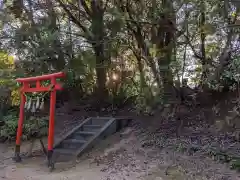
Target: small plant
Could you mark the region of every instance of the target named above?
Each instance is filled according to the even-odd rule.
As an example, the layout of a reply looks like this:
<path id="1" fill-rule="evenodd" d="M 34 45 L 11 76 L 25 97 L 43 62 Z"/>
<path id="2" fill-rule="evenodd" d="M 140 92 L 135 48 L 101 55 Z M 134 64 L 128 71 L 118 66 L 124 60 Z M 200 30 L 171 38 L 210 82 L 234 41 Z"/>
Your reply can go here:
<path id="1" fill-rule="evenodd" d="M 16 131 L 18 124 L 18 120 L 17 116 L 16 116 L 12 114 L 6 116 L 5 117 L 4 115 L 3 120 L 5 124 L 2 127 L 0 131 L 1 140 L 2 139 L 7 140 L 11 140 L 15 137 Z"/>
<path id="2" fill-rule="evenodd" d="M 25 140 L 31 139 L 32 132 L 35 131 L 39 131 L 39 135 L 42 136 L 43 136 L 47 135 L 47 131 L 48 125 L 46 120 L 44 119 L 46 118 L 41 118 L 36 120 L 35 117 L 30 117 L 30 118 L 25 120 L 23 128 L 23 134 L 22 138 Z M 3 120 L 5 124 L 1 127 L 0 132 L 0 136 L 2 140 L 7 140 L 11 141 L 15 139 L 18 125 L 18 115 L 13 113 L 3 117 Z M 36 127 L 36 121 L 38 121 L 38 125 Z"/>
<path id="3" fill-rule="evenodd" d="M 231 168 L 238 171 L 239 173 L 240 171 L 240 158 L 235 158 L 237 159 L 233 159 L 230 164 L 231 164 Z"/>
<path id="4" fill-rule="evenodd" d="M 221 78 L 223 81 L 228 83 L 229 84 L 226 84 L 230 86 L 230 90 L 235 91 L 237 89 L 239 89 L 240 81 L 240 59 L 238 58 L 235 59 L 234 58 L 230 64 L 229 64 L 227 69 L 224 72 Z"/>

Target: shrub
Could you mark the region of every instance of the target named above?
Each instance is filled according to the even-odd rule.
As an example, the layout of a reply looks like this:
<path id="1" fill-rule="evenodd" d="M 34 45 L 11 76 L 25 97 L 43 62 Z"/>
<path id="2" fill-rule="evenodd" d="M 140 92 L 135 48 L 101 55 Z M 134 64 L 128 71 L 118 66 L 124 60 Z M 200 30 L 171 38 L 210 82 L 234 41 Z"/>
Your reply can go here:
<path id="1" fill-rule="evenodd" d="M 13 112 L 12 113 L 3 117 L 4 124 L 0 129 L 0 138 L 5 141 L 8 140 L 10 141 L 15 139 L 18 125 L 18 117 L 17 113 Z M 43 118 L 37 119 L 38 123 L 38 128 L 36 125 L 36 119 L 33 119 L 36 117 L 30 117 L 30 118 L 25 120 L 24 122 L 23 131 L 23 137 L 22 135 L 23 140 L 27 140 L 32 138 L 32 134 L 31 133 L 35 130 L 41 129 L 40 130 L 40 136 L 44 136 L 47 135 L 47 131 L 48 125 L 45 117 Z"/>

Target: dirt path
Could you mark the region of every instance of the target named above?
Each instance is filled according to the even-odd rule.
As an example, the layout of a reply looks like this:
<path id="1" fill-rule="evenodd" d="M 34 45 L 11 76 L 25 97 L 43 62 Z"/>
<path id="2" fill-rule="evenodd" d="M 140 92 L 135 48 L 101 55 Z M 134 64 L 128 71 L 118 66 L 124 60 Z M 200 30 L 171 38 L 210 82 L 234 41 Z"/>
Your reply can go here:
<path id="1" fill-rule="evenodd" d="M 140 132 L 134 128 L 127 128 L 122 132 L 114 135 L 103 141 L 95 148 L 90 152 L 74 162 L 62 163 L 57 164 L 55 172 L 49 173 L 46 167 L 45 157 L 37 157 L 25 160 L 20 164 L 15 164 L 9 159 L 0 162 L 0 179 L 9 180 L 40 180 L 44 179 L 53 180 L 135 180 L 215 180 L 239 180 L 239 174 L 231 170 L 225 165 L 216 163 L 211 158 L 203 157 L 198 154 L 190 156 L 183 153 L 177 152 L 167 146 L 160 148 L 147 145 L 145 134 Z M 1 160 L 12 155 L 13 149 L 4 145 L 0 145 L 1 152 L 0 157 Z M 159 144 L 163 143 L 167 140 L 163 138 L 159 140 Z M 172 141 L 173 145 L 176 142 Z"/>
<path id="2" fill-rule="evenodd" d="M 0 180 L 4 179 L 5 180 L 40 180 L 44 179 L 53 180 L 65 180 L 63 179 L 78 180 L 84 179 L 91 180 L 95 180 L 105 176 L 101 171 L 101 167 L 90 163 L 88 160 L 83 161 L 80 163 L 71 161 L 66 163 L 60 163 L 56 164 L 56 170 L 53 172 L 51 174 L 46 166 L 46 158 L 42 156 L 31 158 L 23 159 L 23 162 L 18 164 L 14 163 L 9 157 L 11 157 L 13 151 L 13 147 L 6 147 L 5 145 L 1 145 L 0 150 L 1 148 L 0 176 Z M 23 152 L 26 150 L 28 145 L 26 143 L 22 146 Z"/>

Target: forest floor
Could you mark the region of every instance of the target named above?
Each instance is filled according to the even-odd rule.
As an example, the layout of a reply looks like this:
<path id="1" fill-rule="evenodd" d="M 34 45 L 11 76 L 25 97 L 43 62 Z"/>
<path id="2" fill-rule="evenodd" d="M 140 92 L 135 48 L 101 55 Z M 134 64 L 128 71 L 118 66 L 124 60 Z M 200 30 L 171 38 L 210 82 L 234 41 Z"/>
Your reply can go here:
<path id="1" fill-rule="evenodd" d="M 43 156 L 37 156 L 33 158 L 28 158 L 19 164 L 13 163 L 10 158 L 14 152 L 13 145 L 4 144 L 0 144 L 0 180 L 38 180 L 42 179 L 55 180 L 82 180 L 176 180 L 240 180 L 240 173 L 230 169 L 230 165 L 225 163 L 221 163 L 221 158 L 213 153 L 220 150 L 239 155 L 240 153 L 240 144 L 233 140 L 231 136 L 217 134 L 215 128 L 204 123 L 200 125 L 192 125 L 182 129 L 180 136 L 176 137 L 176 126 L 177 122 L 174 120 L 159 120 L 162 118 L 157 115 L 153 117 L 140 117 L 136 116 L 130 126 L 115 134 L 98 144 L 93 150 L 76 160 L 56 164 L 56 170 L 51 174 L 46 166 L 46 158 Z M 73 116 L 77 117 L 81 116 L 83 118 L 87 114 L 75 113 L 66 116 L 70 116 L 74 123 Z M 22 146 L 22 151 L 25 151 L 29 143 L 25 142 Z M 61 117 L 64 119 L 70 119 Z"/>

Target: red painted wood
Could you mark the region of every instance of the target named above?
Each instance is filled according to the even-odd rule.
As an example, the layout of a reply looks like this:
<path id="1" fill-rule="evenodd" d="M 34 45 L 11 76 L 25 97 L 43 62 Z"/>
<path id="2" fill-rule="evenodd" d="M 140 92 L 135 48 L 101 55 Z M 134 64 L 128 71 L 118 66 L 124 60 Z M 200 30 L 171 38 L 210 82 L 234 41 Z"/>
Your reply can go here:
<path id="1" fill-rule="evenodd" d="M 17 132 L 16 141 L 16 145 L 20 145 L 21 143 L 21 139 L 23 127 L 24 117 L 24 108 L 26 100 L 26 98 L 24 94 L 22 92 L 21 95 L 20 110 L 18 124 Z"/>
<path id="2" fill-rule="evenodd" d="M 61 78 L 65 77 L 65 73 L 61 72 L 56 73 L 34 77 L 24 78 L 19 78 L 15 81 L 22 83 L 22 86 L 20 90 L 21 92 L 21 97 L 20 110 L 18 124 L 17 134 L 16 141 L 16 145 L 20 146 L 21 140 L 22 132 L 24 117 L 24 109 L 26 98 L 24 94 L 24 93 L 29 92 L 46 92 L 51 91 L 50 104 L 49 126 L 48 139 L 48 150 L 51 151 L 53 150 L 54 136 L 54 124 L 55 112 L 56 96 L 56 92 L 57 90 L 61 90 L 63 89 L 61 85 L 60 84 L 56 82 L 56 78 Z M 46 86 L 41 86 L 41 82 L 39 81 L 43 81 L 46 80 L 51 80 L 51 85 L 44 87 Z M 36 85 L 36 87 L 30 87 L 30 83 L 35 81 Z M 55 87 L 51 88 L 53 84 L 54 86 Z"/>
<path id="3" fill-rule="evenodd" d="M 25 87 L 21 88 L 22 93 L 23 92 L 46 92 L 50 90 L 51 88 L 51 86 L 47 86 L 45 87 L 44 86 L 37 88 L 38 87 L 30 88 L 32 87 L 27 87 L 23 88 Z M 63 89 L 61 85 L 57 83 L 53 89 L 56 90 L 62 90 Z"/>
<path id="4" fill-rule="evenodd" d="M 38 81 L 36 81 L 36 88 L 40 88 L 41 87 L 41 83 L 38 79 Z"/>
<path id="5" fill-rule="evenodd" d="M 49 123 L 48 140 L 48 151 L 49 151 L 53 150 L 54 138 L 54 126 L 55 116 L 55 112 L 56 96 L 56 90 L 52 90 L 54 91 L 51 91 L 50 102 L 50 108 Z M 51 84 L 55 84 L 56 83 L 56 79 L 54 78 L 51 79 Z"/>
<path id="6" fill-rule="evenodd" d="M 63 72 L 57 72 L 59 73 L 54 73 L 46 75 L 32 77 L 24 78 L 20 78 L 16 79 L 16 81 L 21 83 L 23 82 L 27 82 L 38 81 L 49 80 L 54 77 L 55 78 L 61 78 L 65 77 L 65 73 Z"/>

